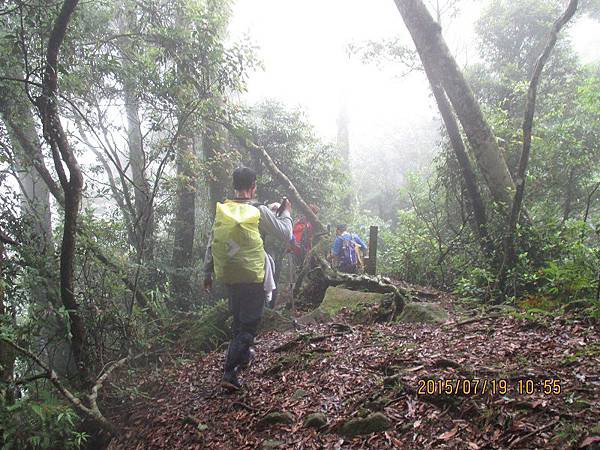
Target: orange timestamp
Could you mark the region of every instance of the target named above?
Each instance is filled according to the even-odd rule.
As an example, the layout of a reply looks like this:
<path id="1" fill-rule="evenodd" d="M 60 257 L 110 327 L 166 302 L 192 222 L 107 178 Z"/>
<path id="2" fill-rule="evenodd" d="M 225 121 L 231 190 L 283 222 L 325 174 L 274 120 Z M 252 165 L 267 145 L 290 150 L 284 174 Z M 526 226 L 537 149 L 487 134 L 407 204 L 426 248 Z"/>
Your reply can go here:
<path id="1" fill-rule="evenodd" d="M 531 395 L 538 393 L 546 395 L 560 395 L 562 390 L 560 379 L 549 378 L 545 379 L 522 378 L 517 380 L 481 378 L 465 379 L 418 379 L 417 395 L 433 395 L 464 396 L 487 395 L 504 395 L 508 394 Z"/>

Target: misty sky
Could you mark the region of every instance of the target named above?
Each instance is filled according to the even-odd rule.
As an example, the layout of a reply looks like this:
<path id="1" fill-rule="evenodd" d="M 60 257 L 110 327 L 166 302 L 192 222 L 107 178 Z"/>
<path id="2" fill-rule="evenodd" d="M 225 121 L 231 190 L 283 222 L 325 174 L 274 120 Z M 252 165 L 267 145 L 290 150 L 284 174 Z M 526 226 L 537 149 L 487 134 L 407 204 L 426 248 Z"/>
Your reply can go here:
<path id="1" fill-rule="evenodd" d="M 232 39 L 247 34 L 258 47 L 265 70 L 251 74 L 247 93 L 243 98 L 251 104 L 266 98 L 277 98 L 288 104 L 302 106 L 323 138 L 334 141 L 336 134 L 336 120 L 342 103 L 346 101 L 351 123 L 351 147 L 354 152 L 398 128 L 417 127 L 434 119 L 435 113 L 424 74 L 416 74 L 401 78 L 393 68 L 385 72 L 373 67 L 367 67 L 347 56 L 346 47 L 348 43 L 379 39 L 401 34 L 409 38 L 393 0 L 305 0 L 301 2 L 289 0 L 237 0 L 230 30 Z M 443 24 L 446 38 L 460 65 L 477 60 L 477 50 L 474 43 L 473 24 L 486 4 L 486 0 L 465 0 L 461 14 Z M 576 22 L 570 30 L 575 47 L 584 61 L 589 62 L 600 58 L 600 25 L 584 17 Z"/>

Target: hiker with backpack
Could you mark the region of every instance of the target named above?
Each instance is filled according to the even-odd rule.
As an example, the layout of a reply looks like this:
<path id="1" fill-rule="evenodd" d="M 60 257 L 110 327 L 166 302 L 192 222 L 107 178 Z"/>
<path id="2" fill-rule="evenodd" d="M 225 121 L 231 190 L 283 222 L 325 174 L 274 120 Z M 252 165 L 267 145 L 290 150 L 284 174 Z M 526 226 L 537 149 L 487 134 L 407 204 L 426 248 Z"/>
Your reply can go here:
<path id="1" fill-rule="evenodd" d="M 331 249 L 333 260 L 333 264 L 339 271 L 347 273 L 357 273 L 359 266 L 362 266 L 362 258 L 368 247 L 357 234 L 349 233 L 346 224 L 340 224 L 336 226 L 336 238 Z"/>
<path id="2" fill-rule="evenodd" d="M 209 291 L 212 287 L 213 277 L 225 284 L 229 300 L 229 307 L 233 317 L 232 328 L 232 338 L 227 349 L 221 386 L 229 390 L 238 390 L 242 387 L 238 377 L 239 370 L 248 365 L 253 355 L 250 349 L 262 318 L 267 291 L 273 289 L 273 270 L 272 261 L 264 250 L 263 236 L 271 235 L 287 243 L 292 237 L 291 203 L 285 197 L 276 213 L 272 211 L 267 206 L 256 203 L 254 199 L 256 192 L 256 174 L 251 168 L 239 167 L 233 173 L 234 198 L 223 203 L 217 203 L 215 220 L 205 255 L 204 266 L 204 288 Z"/>
<path id="3" fill-rule="evenodd" d="M 294 224 L 293 231 L 294 240 L 291 241 L 290 252 L 295 255 L 295 262 L 297 266 L 301 266 L 310 250 L 312 249 L 314 236 L 314 228 L 312 224 L 305 216 L 301 216 Z M 310 203 L 309 207 L 315 215 L 319 210 L 317 206 Z"/>

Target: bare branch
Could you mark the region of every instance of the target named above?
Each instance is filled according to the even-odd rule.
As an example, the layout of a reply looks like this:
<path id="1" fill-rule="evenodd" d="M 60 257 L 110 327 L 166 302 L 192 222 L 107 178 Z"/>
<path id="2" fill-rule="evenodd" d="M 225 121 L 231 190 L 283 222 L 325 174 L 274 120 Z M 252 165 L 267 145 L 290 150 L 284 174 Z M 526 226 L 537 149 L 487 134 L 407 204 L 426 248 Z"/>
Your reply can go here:
<path id="1" fill-rule="evenodd" d="M 96 400 L 99 390 L 110 374 L 118 367 L 124 364 L 129 358 L 125 358 L 114 363 L 96 383 L 92 389 L 92 393 L 87 397 L 91 400 L 92 407 L 90 408 L 84 405 L 82 401 L 66 388 L 58 377 L 55 371 L 45 365 L 36 355 L 12 341 L 5 338 L 0 338 L 0 341 L 4 342 L 18 352 L 34 361 L 45 373 L 34 376 L 36 379 L 47 378 L 62 395 L 80 412 L 95 422 L 103 429 L 113 435 L 119 435 L 118 429 L 101 414 L 97 407 Z"/>

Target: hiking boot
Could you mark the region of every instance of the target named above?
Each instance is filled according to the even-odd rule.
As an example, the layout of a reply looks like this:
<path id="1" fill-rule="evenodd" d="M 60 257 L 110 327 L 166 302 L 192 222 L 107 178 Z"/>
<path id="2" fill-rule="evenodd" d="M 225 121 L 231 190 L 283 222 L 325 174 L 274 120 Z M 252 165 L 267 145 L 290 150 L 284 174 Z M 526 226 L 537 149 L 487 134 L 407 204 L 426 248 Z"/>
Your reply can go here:
<path id="1" fill-rule="evenodd" d="M 237 374 L 235 370 L 230 371 L 225 371 L 221 382 L 221 386 L 225 389 L 229 391 L 237 391 L 241 390 L 242 386 L 237 377 Z"/>
<path id="2" fill-rule="evenodd" d="M 249 348 L 247 352 L 243 355 L 240 362 L 238 366 L 238 369 L 245 369 L 248 367 L 255 357 L 256 352 L 253 348 Z"/>

